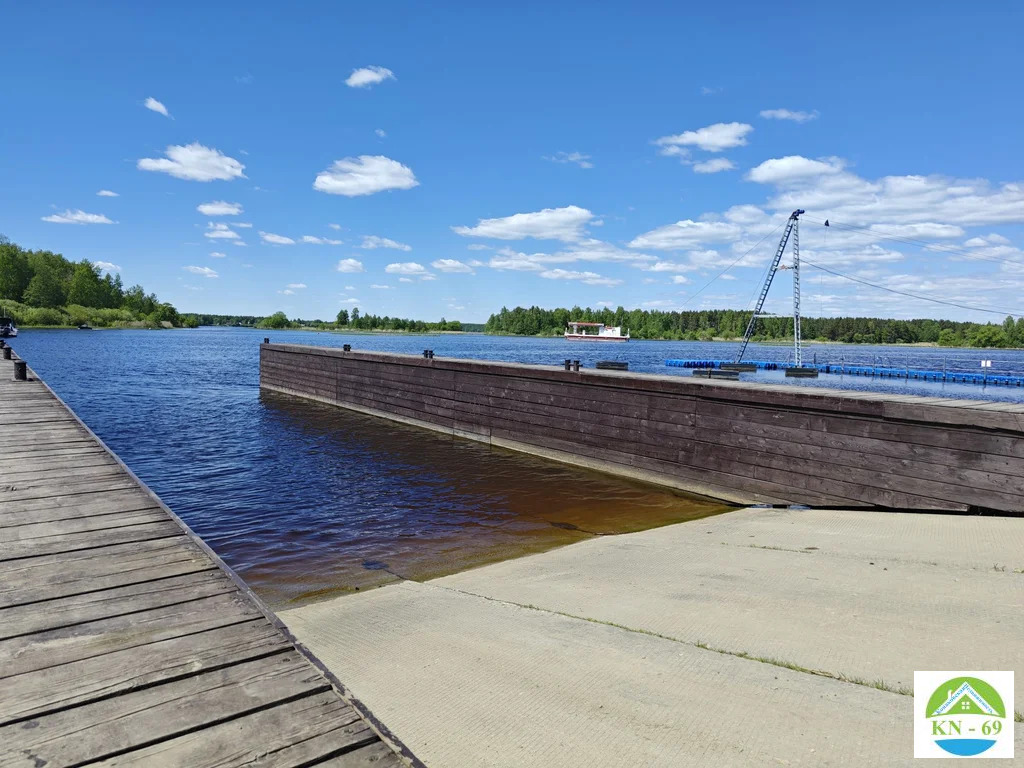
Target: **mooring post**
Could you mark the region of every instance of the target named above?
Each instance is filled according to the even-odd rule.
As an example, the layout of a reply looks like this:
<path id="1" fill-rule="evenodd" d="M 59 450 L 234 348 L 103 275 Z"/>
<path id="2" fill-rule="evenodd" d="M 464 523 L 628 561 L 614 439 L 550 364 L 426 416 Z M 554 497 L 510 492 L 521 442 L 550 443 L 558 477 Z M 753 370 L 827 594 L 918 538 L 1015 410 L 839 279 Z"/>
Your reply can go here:
<path id="1" fill-rule="evenodd" d="M 12 355 L 13 351 L 11 347 L 5 346 L 3 349 L 3 359 L 8 360 L 12 359 Z"/>
<path id="2" fill-rule="evenodd" d="M 578 360 L 574 360 L 573 363 L 573 370 L 577 372 L 579 371 L 580 367 L 580 361 Z"/>
<path id="3" fill-rule="evenodd" d="M 429 350 L 425 349 L 424 348 L 423 355 L 424 359 L 428 359 L 429 357 Z"/>
<path id="4" fill-rule="evenodd" d="M 572 359 L 565 359 L 564 362 L 564 369 L 567 371 L 571 370 L 572 363 Z"/>
<path id="5" fill-rule="evenodd" d="M 269 337 L 265 337 L 263 341 L 264 344 L 269 344 L 270 342 L 270 341 Z"/>
<path id="6" fill-rule="evenodd" d="M 343 347 L 343 351 L 347 352 L 351 351 L 351 345 L 349 344 L 344 344 Z"/>
<path id="7" fill-rule="evenodd" d="M 18 360 L 14 362 L 14 380 L 19 381 L 27 381 L 27 363 L 23 360 Z"/>

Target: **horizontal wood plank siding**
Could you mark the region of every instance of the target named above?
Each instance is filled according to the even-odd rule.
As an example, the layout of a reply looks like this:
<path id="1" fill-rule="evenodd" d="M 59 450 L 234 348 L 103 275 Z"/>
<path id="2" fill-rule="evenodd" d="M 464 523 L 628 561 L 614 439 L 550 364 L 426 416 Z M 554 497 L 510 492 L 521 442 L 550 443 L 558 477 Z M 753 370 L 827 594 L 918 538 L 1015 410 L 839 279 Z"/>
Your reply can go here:
<path id="1" fill-rule="evenodd" d="M 260 386 L 496 445 L 742 503 L 760 502 L 1014 513 L 1024 512 L 1024 406 L 870 393 L 592 370 L 568 371 L 556 367 L 354 351 L 297 345 L 263 344 L 260 359 Z"/>

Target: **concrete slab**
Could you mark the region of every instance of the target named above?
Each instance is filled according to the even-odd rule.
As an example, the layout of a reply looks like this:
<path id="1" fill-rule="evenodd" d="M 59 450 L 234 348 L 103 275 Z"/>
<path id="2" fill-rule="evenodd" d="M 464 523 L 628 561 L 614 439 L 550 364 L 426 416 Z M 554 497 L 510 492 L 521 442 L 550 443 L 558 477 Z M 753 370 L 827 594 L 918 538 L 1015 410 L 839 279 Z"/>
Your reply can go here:
<path id="1" fill-rule="evenodd" d="M 509 766 L 790 766 L 911 765 L 910 698 L 731 657 L 644 634 L 463 594 L 439 587 L 408 582 L 281 613 L 290 629 L 431 768 Z"/>
<path id="2" fill-rule="evenodd" d="M 430 766 L 747 766 L 910 765 L 912 697 L 735 655 L 743 653 L 890 687 L 911 686 L 914 669 L 1015 669 L 1018 709 L 1023 698 L 1024 521 L 1015 519 L 807 510 L 743 510 L 725 515 L 634 534 L 606 537 L 416 585 L 411 581 L 282 613 L 289 628 Z M 1017 751 L 1024 756 L 1024 727 L 1017 727 Z"/>

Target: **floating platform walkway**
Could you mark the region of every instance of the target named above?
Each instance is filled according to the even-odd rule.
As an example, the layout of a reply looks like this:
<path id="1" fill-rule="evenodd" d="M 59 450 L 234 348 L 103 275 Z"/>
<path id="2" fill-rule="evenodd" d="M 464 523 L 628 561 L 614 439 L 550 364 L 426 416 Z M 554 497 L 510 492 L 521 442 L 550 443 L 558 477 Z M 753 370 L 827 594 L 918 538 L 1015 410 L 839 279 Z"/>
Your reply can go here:
<path id="1" fill-rule="evenodd" d="M 217 556 L 139 481 L 29 369 L 27 380 L 14 381 L 15 360 L 0 361 L 0 766 L 219 766 L 363 766 L 388 768 L 419 763 L 293 640 L 280 622 Z"/>
<path id="2" fill-rule="evenodd" d="M 895 379 L 901 379 L 1014 387 L 1024 386 L 1024 375 L 1003 375 L 987 373 L 975 373 L 959 370 L 942 371 L 861 365 L 833 364 L 805 364 L 800 367 L 807 369 L 814 369 L 821 373 Z M 734 361 L 675 359 L 669 359 L 664 362 L 669 367 L 677 367 L 693 369 L 718 369 L 735 365 Z M 775 370 L 784 371 L 792 367 L 789 363 L 774 361 L 745 361 L 744 365 L 749 365 L 759 370 Z"/>

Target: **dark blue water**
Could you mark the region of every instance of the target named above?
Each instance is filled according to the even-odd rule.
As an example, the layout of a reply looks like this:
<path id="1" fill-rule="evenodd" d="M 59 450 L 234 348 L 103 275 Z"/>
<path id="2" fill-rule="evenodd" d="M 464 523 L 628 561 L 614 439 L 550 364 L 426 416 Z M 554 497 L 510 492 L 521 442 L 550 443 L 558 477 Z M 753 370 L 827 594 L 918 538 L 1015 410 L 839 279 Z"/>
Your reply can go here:
<path id="1" fill-rule="evenodd" d="M 414 353 L 430 347 L 437 355 L 554 364 L 573 356 L 589 367 L 598 359 L 628 360 L 631 370 L 685 376 L 689 371 L 663 367 L 666 357 L 729 359 L 735 344 L 631 341 L 627 344 L 570 344 L 564 340 L 463 335 L 350 335 L 207 328 L 188 331 L 25 331 L 11 344 L 122 459 L 274 606 L 372 586 L 400 577 L 423 578 L 604 533 L 637 529 L 712 514 L 722 507 L 666 491 L 357 414 L 336 408 L 258 390 L 258 345 L 265 334 L 277 341 Z M 834 360 L 898 365 L 910 357 L 912 367 L 977 365 L 978 351 L 821 346 L 816 353 Z M 837 385 L 952 397 L 1021 399 L 1021 390 L 825 377 L 800 385 Z M 994 368 L 1024 370 L 1024 352 L 991 353 Z M 786 360 L 789 348 L 766 346 L 754 351 L 756 358 Z M 767 382 L 772 374 L 748 375 Z"/>

